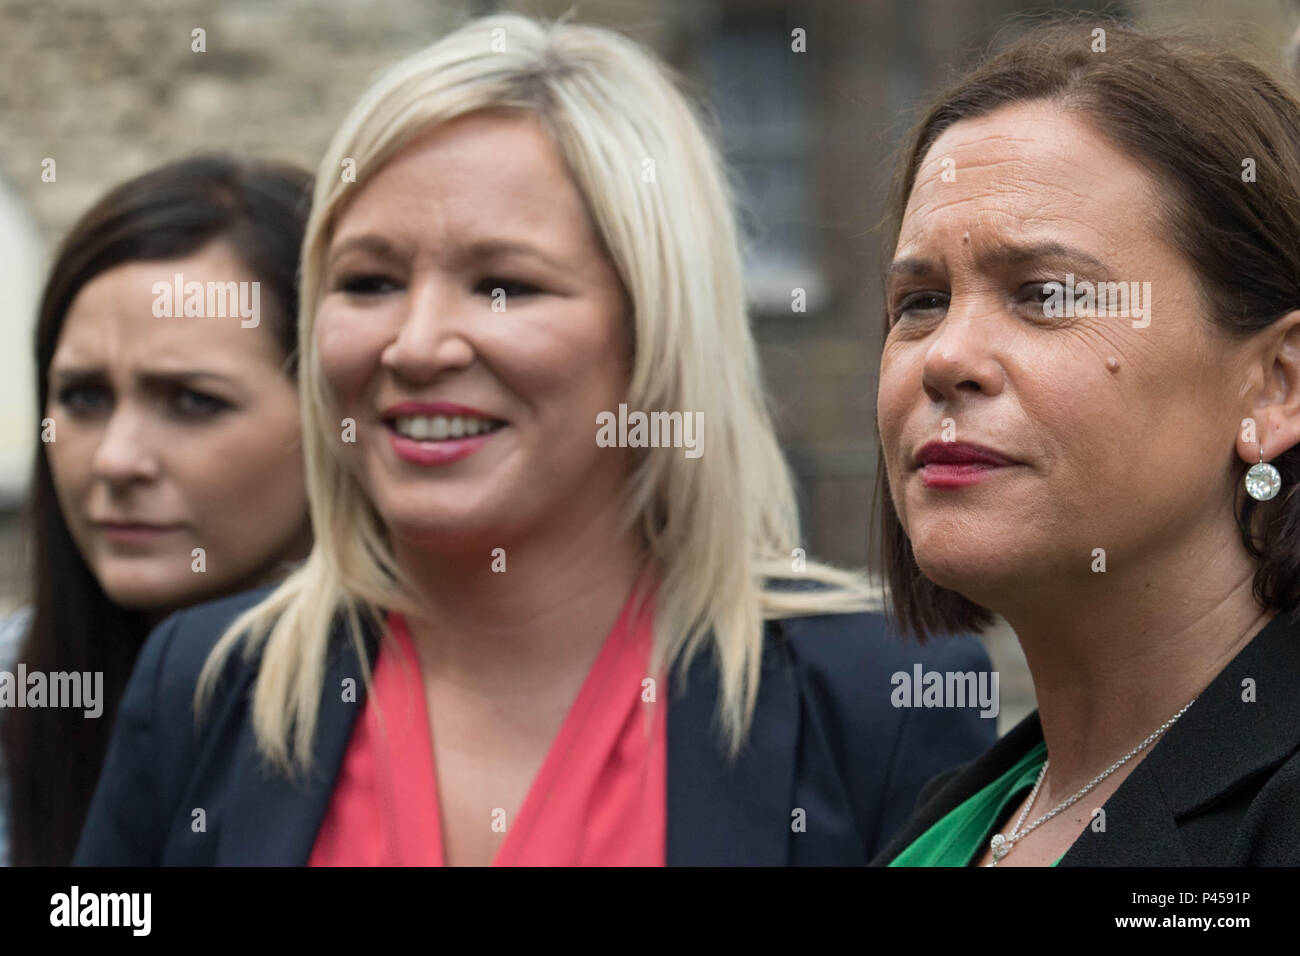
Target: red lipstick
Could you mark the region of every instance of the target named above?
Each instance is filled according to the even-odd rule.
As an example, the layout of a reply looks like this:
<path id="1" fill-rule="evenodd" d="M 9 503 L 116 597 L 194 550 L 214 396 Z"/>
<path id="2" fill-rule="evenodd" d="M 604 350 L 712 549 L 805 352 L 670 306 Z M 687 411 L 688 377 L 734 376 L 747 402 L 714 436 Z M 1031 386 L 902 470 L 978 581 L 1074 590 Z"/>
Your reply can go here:
<path id="1" fill-rule="evenodd" d="M 913 458 L 926 487 L 945 489 L 961 488 L 987 479 L 1021 463 L 991 449 L 976 444 L 961 442 L 930 442 L 920 448 Z"/>
<path id="2" fill-rule="evenodd" d="M 390 444 L 395 454 L 404 461 L 419 465 L 432 466 L 449 464 L 470 456 L 487 444 L 506 423 L 488 413 L 475 408 L 454 403 L 403 401 L 389 407 L 380 415 L 388 431 Z M 470 417 L 492 422 L 494 426 L 489 431 L 463 437 L 415 438 L 400 434 L 396 428 L 396 419 L 400 417 L 440 417 Z"/>

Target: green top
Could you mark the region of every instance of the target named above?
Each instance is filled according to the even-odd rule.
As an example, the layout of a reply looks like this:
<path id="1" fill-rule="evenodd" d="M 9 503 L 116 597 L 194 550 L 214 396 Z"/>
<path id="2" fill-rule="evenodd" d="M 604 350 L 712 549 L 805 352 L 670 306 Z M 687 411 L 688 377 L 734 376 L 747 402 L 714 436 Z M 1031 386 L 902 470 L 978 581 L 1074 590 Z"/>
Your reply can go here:
<path id="1" fill-rule="evenodd" d="M 1046 757 L 1046 743 L 1041 741 L 1002 775 L 949 812 L 913 842 L 891 862 L 888 866 L 929 867 L 966 867 L 977 861 L 985 850 L 997 824 L 1026 792 L 1033 788 Z"/>

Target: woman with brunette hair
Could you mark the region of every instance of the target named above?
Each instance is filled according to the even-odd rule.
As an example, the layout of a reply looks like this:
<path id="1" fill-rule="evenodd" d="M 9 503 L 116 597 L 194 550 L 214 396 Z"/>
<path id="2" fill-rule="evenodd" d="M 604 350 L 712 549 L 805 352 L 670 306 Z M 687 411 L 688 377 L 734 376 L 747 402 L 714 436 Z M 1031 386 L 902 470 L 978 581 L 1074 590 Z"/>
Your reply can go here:
<path id="1" fill-rule="evenodd" d="M 31 576 L 29 605 L 5 623 L 0 671 L 90 674 L 98 699 L 93 707 L 6 707 L 0 711 L 0 860 L 7 832 L 10 864 L 65 865 L 71 861 L 108 744 L 119 699 L 150 628 L 178 608 L 273 580 L 310 549 L 295 386 L 297 261 L 310 195 L 310 175 L 290 166 L 210 156 L 170 163 L 114 188 L 81 218 L 61 244 L 46 283 L 36 330 L 37 396 L 43 419 L 29 503 Z"/>
<path id="2" fill-rule="evenodd" d="M 1300 101 L 1281 82 L 1235 56 L 1113 25 L 1071 22 L 1036 30 L 958 82 L 926 112 L 907 144 L 892 210 L 878 416 L 887 494 L 883 496 L 885 560 L 896 617 L 914 635 L 986 626 L 995 611 L 1014 627 L 1032 673 L 1039 708 L 976 760 L 929 783 L 915 815 L 876 861 L 907 866 L 1272 865 L 1300 863 L 1300 289 Z"/>
<path id="3" fill-rule="evenodd" d="M 737 235 L 717 153 L 664 68 L 631 41 L 604 29 L 503 16 L 474 21 L 393 68 L 359 101 L 324 155 L 304 247 L 301 324 L 304 439 L 315 541 L 310 558 L 279 587 L 175 615 L 150 638 L 133 678 L 76 861 L 89 864 L 501 864 L 865 863 L 901 819 L 923 777 L 992 741 L 992 723 L 973 710 L 892 708 L 890 676 L 914 667 L 975 672 L 988 662 L 969 636 L 909 650 L 882 629 L 878 599 L 862 578 L 803 558 L 792 482 L 766 408 L 747 318 Z M 650 443 L 645 414 L 676 428 Z M 205 808 L 206 830 L 192 829 L 192 808 Z M 611 444 L 613 416 L 629 424 Z"/>

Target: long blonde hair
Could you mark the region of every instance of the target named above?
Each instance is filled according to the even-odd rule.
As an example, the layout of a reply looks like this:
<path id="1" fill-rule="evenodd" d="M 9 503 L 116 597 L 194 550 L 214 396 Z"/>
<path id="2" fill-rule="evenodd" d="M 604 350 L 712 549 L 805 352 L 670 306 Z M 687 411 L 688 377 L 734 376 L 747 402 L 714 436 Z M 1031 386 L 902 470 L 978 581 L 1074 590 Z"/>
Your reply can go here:
<path id="1" fill-rule="evenodd" d="M 333 622 L 343 614 L 368 681 L 360 618 L 381 625 L 381 608 L 415 612 L 414 593 L 397 566 L 382 521 L 341 457 L 335 404 L 322 378 L 313 330 L 330 232 L 343 203 L 403 146 L 440 124 L 480 110 L 525 110 L 539 117 L 571 173 L 632 303 L 635 355 L 627 402 L 631 408 L 702 410 L 709 429 L 709 453 L 692 460 L 680 454 L 646 454 L 630 478 L 628 527 L 639 526 L 657 574 L 653 673 L 674 662 L 683 670 L 698 651 L 712 644 L 720 669 L 720 723 L 732 754 L 744 744 L 758 689 L 765 618 L 881 609 L 880 595 L 864 576 L 803 559 L 793 484 L 765 404 L 756 349 L 750 332 L 735 217 L 720 158 L 666 68 L 631 40 L 607 29 L 500 15 L 477 19 L 389 69 L 361 99 L 335 135 L 320 165 L 303 250 L 300 321 L 300 393 L 304 416 L 304 456 L 315 542 L 310 557 L 267 598 L 234 619 L 216 644 L 200 676 L 194 703 L 200 715 L 210 700 L 225 660 L 242 640 L 249 660 L 264 645 L 251 708 L 260 751 L 285 772 L 308 768 Z M 818 582 L 821 587 L 782 587 L 781 580 Z M 355 182 L 344 182 L 344 168 L 355 168 Z M 653 163 L 653 183 L 641 175 Z"/>

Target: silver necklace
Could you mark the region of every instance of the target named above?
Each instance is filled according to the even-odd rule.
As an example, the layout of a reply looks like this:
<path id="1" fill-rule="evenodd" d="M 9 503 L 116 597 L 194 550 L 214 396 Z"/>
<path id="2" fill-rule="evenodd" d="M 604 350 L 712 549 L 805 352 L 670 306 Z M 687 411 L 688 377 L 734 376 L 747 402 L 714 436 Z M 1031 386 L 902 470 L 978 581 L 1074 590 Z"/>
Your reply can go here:
<path id="1" fill-rule="evenodd" d="M 1050 760 L 1045 760 L 1029 798 L 1011 830 L 1007 834 L 995 833 L 988 843 L 993 860 L 985 866 L 990 867 L 996 866 L 1019 841 L 1036 828 L 1072 805 L 1164 733 L 1190 708 L 1197 698 L 1195 697 L 1137 746 L 1071 796 L 1047 813 L 1039 817 L 1022 830 L 1021 826 L 1034 803 L 1049 766 Z"/>

